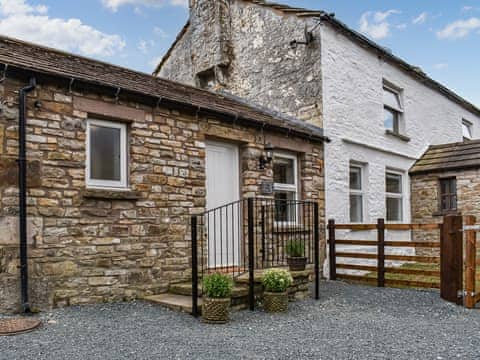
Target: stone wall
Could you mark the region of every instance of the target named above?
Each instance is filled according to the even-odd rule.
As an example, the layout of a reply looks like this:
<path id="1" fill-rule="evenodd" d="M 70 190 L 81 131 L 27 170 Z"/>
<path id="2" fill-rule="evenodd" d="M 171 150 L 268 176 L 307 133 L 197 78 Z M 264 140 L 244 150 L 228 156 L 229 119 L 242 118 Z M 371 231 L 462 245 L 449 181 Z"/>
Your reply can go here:
<path id="1" fill-rule="evenodd" d="M 457 172 L 451 172 L 420 175 L 416 175 L 412 176 L 412 217 L 415 222 L 424 222 L 429 223 L 442 221 L 442 215 L 439 209 L 439 182 L 440 178 L 451 177 L 456 177 L 457 181 L 457 201 L 458 213 L 464 216 L 471 215 L 476 217 L 480 221 L 480 169 L 474 169 L 470 170 L 465 170 Z"/>
<path id="2" fill-rule="evenodd" d="M 318 23 L 312 18 L 303 19 L 275 11 L 268 7 L 258 6 L 249 2 L 217 0 L 196 0 L 191 10 L 190 25 L 185 33 L 174 47 L 162 67 L 159 76 L 192 85 L 200 85 L 198 76 L 209 75 L 204 72 L 209 68 L 213 70 L 214 79 L 208 87 L 217 90 L 223 90 L 251 101 L 267 108 L 291 115 L 322 127 L 322 78 L 320 62 L 320 53 L 321 45 L 318 30 L 314 42 L 307 47 L 300 45 L 294 50 L 290 45 L 291 40 L 305 41 L 304 27 L 313 28 Z M 221 42 L 217 41 L 221 29 Z M 214 44 L 207 47 L 198 44 Z"/>
<path id="3" fill-rule="evenodd" d="M 258 168 L 258 161 L 266 136 L 279 147 L 297 151 L 301 158 L 301 184 L 307 198 L 320 200 L 321 215 L 324 222 L 323 171 L 323 149 L 321 144 L 312 144 L 273 134 L 262 135 L 258 129 L 242 127 L 160 106 L 153 107 L 134 101 L 126 94 L 115 100 L 113 93 L 107 94 L 73 89 L 70 93 L 67 83 L 39 81 L 37 89 L 29 95 L 27 141 L 29 164 L 28 194 L 30 295 L 32 307 L 37 309 L 97 302 L 129 300 L 166 291 L 171 283 L 188 280 L 190 276 L 189 217 L 205 210 L 205 139 L 212 138 L 232 141 L 240 145 L 242 196 L 258 195 L 261 181 L 272 178 L 271 166 L 262 172 Z M 25 83 L 9 77 L 0 87 L 0 231 L 0 312 L 17 310 L 19 306 L 18 201 L 16 159 L 18 151 L 18 91 Z M 87 117 L 127 122 L 129 137 L 129 182 L 131 191 L 119 192 L 85 189 L 85 129 Z M 41 101 L 41 108 L 34 107 L 36 99 Z"/>

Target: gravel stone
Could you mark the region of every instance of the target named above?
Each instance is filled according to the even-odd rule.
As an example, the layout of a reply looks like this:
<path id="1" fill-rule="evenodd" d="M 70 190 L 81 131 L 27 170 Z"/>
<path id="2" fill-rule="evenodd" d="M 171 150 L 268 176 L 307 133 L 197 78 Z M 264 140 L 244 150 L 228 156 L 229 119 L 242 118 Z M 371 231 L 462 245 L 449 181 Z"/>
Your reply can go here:
<path id="1" fill-rule="evenodd" d="M 267 314 L 260 310 L 233 312 L 232 322 L 226 325 L 207 325 L 189 315 L 170 311 L 159 306 L 141 302 L 107 304 L 71 307 L 41 314 L 44 323 L 41 329 L 33 333 L 12 337 L 0 337 L 0 359 L 259 359 L 478 359 L 480 347 L 480 312 L 451 304 L 440 299 L 438 292 L 401 289 L 384 289 L 346 284 L 341 282 L 321 282 L 321 301 L 308 300 L 291 304 L 288 314 Z"/>

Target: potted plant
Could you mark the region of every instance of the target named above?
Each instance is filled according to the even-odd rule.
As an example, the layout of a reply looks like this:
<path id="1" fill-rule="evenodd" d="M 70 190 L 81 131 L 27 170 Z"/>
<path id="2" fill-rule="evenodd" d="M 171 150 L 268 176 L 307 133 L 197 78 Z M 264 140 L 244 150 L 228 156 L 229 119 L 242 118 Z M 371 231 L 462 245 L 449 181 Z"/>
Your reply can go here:
<path id="1" fill-rule="evenodd" d="M 290 271 L 304 271 L 306 267 L 307 262 L 307 258 L 305 256 L 305 243 L 301 240 L 296 239 L 294 240 L 288 241 L 286 245 L 287 261 Z"/>
<path id="2" fill-rule="evenodd" d="M 219 273 L 214 273 L 203 278 L 203 294 L 202 317 L 205 322 L 212 323 L 226 323 L 229 319 L 229 311 L 231 303 L 231 297 L 233 285 L 232 279 L 227 275 Z"/>
<path id="3" fill-rule="evenodd" d="M 288 294 L 287 290 L 293 282 L 293 279 L 289 271 L 281 269 L 272 269 L 265 271 L 265 272 L 262 278 L 262 283 L 264 287 L 264 309 L 268 312 L 286 312 L 288 309 Z"/>

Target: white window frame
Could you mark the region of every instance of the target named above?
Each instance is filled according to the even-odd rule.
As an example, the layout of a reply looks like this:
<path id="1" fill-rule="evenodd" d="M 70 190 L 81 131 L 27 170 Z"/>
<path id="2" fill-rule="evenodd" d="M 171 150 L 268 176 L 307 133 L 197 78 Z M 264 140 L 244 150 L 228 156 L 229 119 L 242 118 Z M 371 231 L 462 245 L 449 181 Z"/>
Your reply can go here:
<path id="1" fill-rule="evenodd" d="M 348 181 L 349 193 L 349 200 L 348 198 L 349 208 L 348 217 L 350 223 L 363 223 L 365 218 L 365 209 L 364 205 L 365 195 L 365 168 L 363 165 L 356 163 L 350 163 L 348 171 L 348 175 L 349 183 Z M 350 214 L 351 208 L 350 195 L 361 195 L 361 209 L 362 213 L 360 222 L 352 222 Z M 352 168 L 356 168 L 360 170 L 360 174 L 361 188 L 360 190 L 350 188 L 350 171 Z"/>
<path id="2" fill-rule="evenodd" d="M 473 139 L 473 134 L 472 129 L 473 125 L 472 122 L 469 121 L 465 119 L 462 119 L 462 137 L 464 141 L 466 140 L 468 141 Z M 464 132 L 464 127 L 468 129 L 469 135 L 469 137 L 465 137 Z"/>
<path id="3" fill-rule="evenodd" d="M 404 173 L 390 169 L 386 169 L 385 174 L 385 218 L 387 222 L 392 223 L 402 223 L 405 218 L 405 203 L 404 205 L 405 194 Z M 389 198 L 400 199 L 401 209 L 401 218 L 398 220 L 388 220 L 388 216 L 387 199 Z M 386 178 L 388 174 L 400 176 L 400 182 L 401 190 L 400 194 L 396 193 L 390 193 L 386 191 L 387 189 Z"/>
<path id="4" fill-rule="evenodd" d="M 274 193 L 277 191 L 283 191 L 287 192 L 294 193 L 294 201 L 298 201 L 298 158 L 296 154 L 284 152 L 274 152 L 273 161 L 275 161 L 275 158 L 281 158 L 286 159 L 293 160 L 294 184 L 290 184 L 274 183 Z M 275 221 L 275 223 L 280 224 L 294 225 L 298 223 L 298 218 L 297 221 Z"/>
<path id="5" fill-rule="evenodd" d="M 112 189 L 127 189 L 127 170 L 128 166 L 127 153 L 127 126 L 125 123 L 101 120 L 93 119 L 87 119 L 86 138 L 86 186 L 89 188 Z M 90 163 L 91 159 L 90 146 L 90 131 L 92 125 L 96 126 L 120 129 L 120 142 L 121 146 L 120 153 L 120 181 L 115 181 L 91 179 L 91 167 Z"/>
<path id="6" fill-rule="evenodd" d="M 396 115 L 396 119 L 394 119 L 393 129 L 385 129 L 391 131 L 396 134 L 401 134 L 404 130 L 404 122 L 403 124 L 404 113 L 403 92 L 402 90 L 392 85 L 388 82 L 384 80 L 382 90 L 382 96 L 384 96 L 383 92 L 387 91 L 392 93 L 396 96 L 399 103 L 400 107 L 393 107 L 390 105 L 385 104 L 385 101 L 383 101 L 383 108 L 388 110 L 392 112 Z M 383 112 L 383 116 L 385 115 Z"/>

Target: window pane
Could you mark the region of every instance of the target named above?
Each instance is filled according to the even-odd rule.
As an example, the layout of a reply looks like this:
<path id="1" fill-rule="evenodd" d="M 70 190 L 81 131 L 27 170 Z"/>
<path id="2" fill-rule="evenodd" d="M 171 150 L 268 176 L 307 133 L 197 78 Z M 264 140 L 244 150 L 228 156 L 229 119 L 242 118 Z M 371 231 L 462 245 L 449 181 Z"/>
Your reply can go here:
<path id="1" fill-rule="evenodd" d="M 394 109 L 402 110 L 400 109 L 402 109 L 398 93 L 394 93 L 394 92 L 384 88 L 384 104 Z"/>
<path id="2" fill-rule="evenodd" d="M 462 125 L 463 137 L 466 139 L 472 139 L 471 125 L 468 123 L 464 121 L 463 123 L 462 121 Z"/>
<path id="3" fill-rule="evenodd" d="M 449 181 L 447 180 L 441 180 L 441 195 L 447 195 L 445 194 L 449 193 Z"/>
<path id="4" fill-rule="evenodd" d="M 116 128 L 112 128 L 94 125 L 90 125 L 90 173 L 91 179 L 100 180 L 117 181 L 121 181 L 121 130 Z"/>
<path id="5" fill-rule="evenodd" d="M 388 198 L 388 196 L 386 200 L 387 216 L 387 221 L 402 221 L 403 214 L 402 213 L 402 199 L 400 198 Z"/>
<path id="6" fill-rule="evenodd" d="M 451 208 L 452 210 L 456 210 L 457 208 L 457 197 L 456 195 L 452 195 L 451 198 L 450 202 Z"/>
<path id="7" fill-rule="evenodd" d="M 456 178 L 451 178 L 449 179 L 442 179 L 440 182 L 440 209 L 443 211 L 456 210 L 457 206 L 456 191 Z"/>
<path id="8" fill-rule="evenodd" d="M 402 192 L 402 176 L 397 174 L 390 173 L 386 173 L 386 192 L 389 193 L 394 193 L 401 194 Z"/>
<path id="9" fill-rule="evenodd" d="M 295 163 L 293 159 L 279 158 L 275 158 L 273 166 L 274 176 L 274 183 L 295 185 L 295 182 L 294 173 L 295 175 L 294 166 Z"/>
<path id="10" fill-rule="evenodd" d="M 384 108 L 384 125 L 385 129 L 390 130 L 396 132 L 398 128 L 398 113 L 393 110 L 386 108 Z"/>
<path id="11" fill-rule="evenodd" d="M 362 222 L 363 220 L 363 199 L 362 195 L 350 195 L 350 222 Z"/>
<path id="12" fill-rule="evenodd" d="M 350 168 L 350 189 L 355 190 L 362 190 L 362 169 L 358 167 L 353 166 L 351 167 Z"/>
<path id="13" fill-rule="evenodd" d="M 295 192 L 278 191 L 274 193 L 275 203 L 275 220 L 281 222 L 296 222 L 298 214 L 297 213 L 297 207 L 295 201 Z"/>

